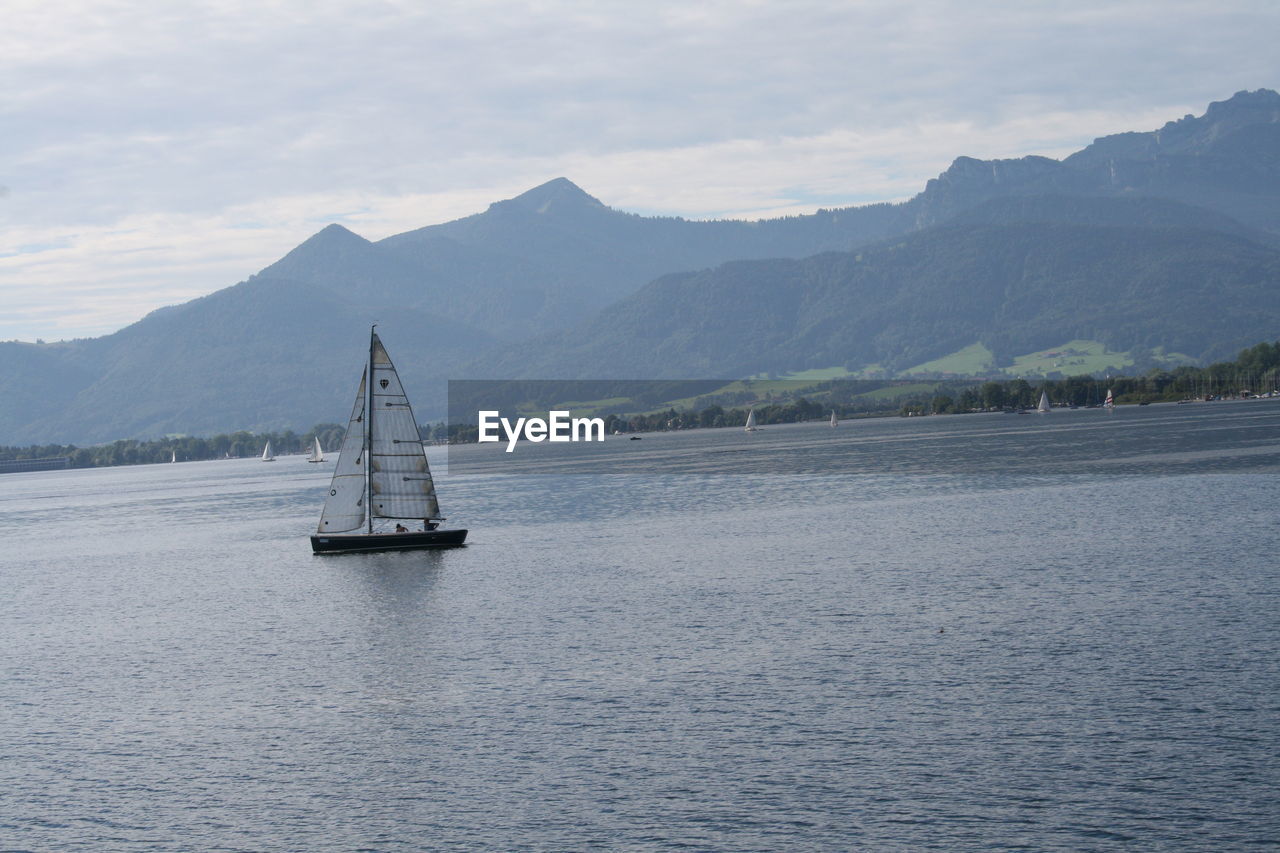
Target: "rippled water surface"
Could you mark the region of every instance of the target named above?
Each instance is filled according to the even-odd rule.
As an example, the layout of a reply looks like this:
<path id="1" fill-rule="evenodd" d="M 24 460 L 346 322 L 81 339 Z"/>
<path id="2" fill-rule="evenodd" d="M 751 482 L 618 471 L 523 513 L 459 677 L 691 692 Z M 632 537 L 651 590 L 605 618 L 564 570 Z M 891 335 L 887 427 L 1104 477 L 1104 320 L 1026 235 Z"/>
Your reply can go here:
<path id="1" fill-rule="evenodd" d="M 312 557 L 308 542 L 332 468 L 293 457 L 0 476 L 0 791 L 0 850 L 727 850 L 1252 849 L 1280 842 L 1280 675 L 1277 602 L 1280 403 L 1260 401 L 1015 416 L 968 416 L 682 433 L 588 447 L 456 448 L 438 485 L 450 521 L 471 528 L 469 547 L 445 552 Z"/>

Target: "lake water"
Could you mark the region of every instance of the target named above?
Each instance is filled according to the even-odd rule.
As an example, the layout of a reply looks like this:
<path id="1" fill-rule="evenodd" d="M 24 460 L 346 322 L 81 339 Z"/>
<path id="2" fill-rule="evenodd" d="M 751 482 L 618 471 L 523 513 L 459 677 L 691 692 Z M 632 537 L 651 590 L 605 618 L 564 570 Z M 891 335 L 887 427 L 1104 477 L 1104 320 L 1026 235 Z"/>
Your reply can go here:
<path id="1" fill-rule="evenodd" d="M 291 457 L 0 476 L 0 642 L 0 849 L 13 850 L 1237 850 L 1280 844 L 1280 558 L 1280 401 L 1253 402 L 868 421 L 654 435 L 599 444 L 455 449 L 438 484 L 445 513 L 471 530 L 469 547 L 450 551 L 314 557 L 308 546 L 332 468 Z"/>

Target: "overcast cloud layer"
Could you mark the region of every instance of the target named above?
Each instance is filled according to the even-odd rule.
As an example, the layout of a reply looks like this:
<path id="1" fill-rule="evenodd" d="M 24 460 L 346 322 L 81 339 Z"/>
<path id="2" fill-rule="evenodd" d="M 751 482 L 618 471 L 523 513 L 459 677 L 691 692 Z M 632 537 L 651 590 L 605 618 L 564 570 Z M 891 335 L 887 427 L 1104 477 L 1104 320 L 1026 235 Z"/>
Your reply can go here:
<path id="1" fill-rule="evenodd" d="M 274 260 L 331 221 L 373 239 L 469 214 L 560 175 L 617 209 L 697 218 L 770 216 L 912 196 L 955 157 L 1062 156 L 1109 132 L 1153 129 L 1242 89 L 1280 86 L 1280 3 L 1266 2 L 919 2 L 569 2 L 153 2 L 7 0 L 0 44 L 0 339 L 57 339 L 107 334 L 158 308 L 230 286 Z"/>

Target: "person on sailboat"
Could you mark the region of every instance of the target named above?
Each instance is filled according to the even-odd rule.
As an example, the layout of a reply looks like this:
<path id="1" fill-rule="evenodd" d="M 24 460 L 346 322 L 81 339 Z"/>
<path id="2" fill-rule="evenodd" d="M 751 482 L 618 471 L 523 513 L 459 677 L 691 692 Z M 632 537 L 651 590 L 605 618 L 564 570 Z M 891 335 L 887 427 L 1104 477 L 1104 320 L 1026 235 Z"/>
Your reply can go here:
<path id="1" fill-rule="evenodd" d="M 424 531 L 430 531 L 434 530 L 438 527 L 438 523 L 432 521 L 428 518 L 423 520 L 424 527 Z"/>
<path id="2" fill-rule="evenodd" d="M 401 523 L 397 523 L 395 527 L 395 533 L 407 533 L 408 529 Z"/>

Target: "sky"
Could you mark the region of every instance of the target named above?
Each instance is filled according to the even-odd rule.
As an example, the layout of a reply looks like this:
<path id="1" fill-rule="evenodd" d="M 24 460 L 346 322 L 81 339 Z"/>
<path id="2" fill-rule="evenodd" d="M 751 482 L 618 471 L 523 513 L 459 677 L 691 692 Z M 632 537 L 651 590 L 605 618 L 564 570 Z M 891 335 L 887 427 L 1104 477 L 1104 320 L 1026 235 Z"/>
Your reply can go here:
<path id="1" fill-rule="evenodd" d="M 109 334 L 166 305 L 181 303 L 242 281 L 333 221 L 373 240 L 482 211 L 490 204 L 562 175 L 616 210 L 699 219 L 767 217 L 911 197 L 956 157 L 1065 156 L 1104 134 L 1156 128 L 1242 90 L 1280 87 L 1280 3 L 1264 0 L 1007 2 L 868 0 L 631 0 L 594 2 L 461 0 L 147 2 L 4 0 L 0 59 L 0 340 L 49 341 Z"/>

